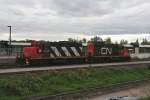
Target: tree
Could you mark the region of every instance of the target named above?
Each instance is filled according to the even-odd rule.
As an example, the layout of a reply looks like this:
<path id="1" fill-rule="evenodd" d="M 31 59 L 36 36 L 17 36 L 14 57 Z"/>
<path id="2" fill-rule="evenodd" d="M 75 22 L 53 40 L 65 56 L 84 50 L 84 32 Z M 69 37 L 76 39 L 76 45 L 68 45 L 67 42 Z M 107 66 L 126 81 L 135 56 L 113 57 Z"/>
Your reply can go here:
<path id="1" fill-rule="evenodd" d="M 140 46 L 139 45 L 139 43 L 138 38 L 135 42 L 131 42 L 130 44 L 136 47 Z"/>
<path id="2" fill-rule="evenodd" d="M 92 40 L 90 41 L 95 42 L 102 42 L 103 41 L 101 37 L 96 36 L 90 39 Z"/>
<path id="3" fill-rule="evenodd" d="M 71 42 L 82 43 L 82 40 L 75 39 L 71 38 L 68 38 L 68 41 Z"/>
<path id="4" fill-rule="evenodd" d="M 107 44 L 111 44 L 112 42 L 110 37 L 109 37 L 105 39 L 105 43 Z"/>
<path id="5" fill-rule="evenodd" d="M 128 41 L 123 39 L 120 41 L 120 43 L 121 45 L 128 44 Z"/>
<path id="6" fill-rule="evenodd" d="M 88 42 L 87 41 L 86 38 L 83 38 L 82 41 L 84 43 Z"/>
<path id="7" fill-rule="evenodd" d="M 28 39 L 24 40 L 27 42 L 32 42 L 36 40 L 34 40 Z"/>
<path id="8" fill-rule="evenodd" d="M 75 40 L 71 38 L 68 38 L 68 39 L 69 42 L 73 42 Z"/>
<path id="9" fill-rule="evenodd" d="M 115 44 L 118 44 L 117 40 L 116 42 L 115 40 Z"/>
<path id="10" fill-rule="evenodd" d="M 146 38 L 144 38 L 141 43 L 143 45 L 149 45 L 150 44 L 150 40 L 149 42 Z"/>
<path id="11" fill-rule="evenodd" d="M 139 40 L 137 39 L 135 43 L 138 45 L 139 45 Z"/>

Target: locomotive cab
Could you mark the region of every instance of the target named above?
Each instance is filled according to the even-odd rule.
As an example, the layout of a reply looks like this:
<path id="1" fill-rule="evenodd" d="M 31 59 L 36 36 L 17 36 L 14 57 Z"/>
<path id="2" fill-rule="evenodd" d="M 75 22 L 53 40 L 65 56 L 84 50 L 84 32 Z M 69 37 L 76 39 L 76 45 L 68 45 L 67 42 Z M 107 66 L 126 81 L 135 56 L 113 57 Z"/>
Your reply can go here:
<path id="1" fill-rule="evenodd" d="M 42 55 L 42 48 L 40 44 L 36 42 L 33 42 L 31 45 L 31 47 L 24 47 L 23 50 L 23 57 L 25 60 L 25 62 L 28 66 L 30 63 L 30 59 L 35 58 L 40 58 Z"/>

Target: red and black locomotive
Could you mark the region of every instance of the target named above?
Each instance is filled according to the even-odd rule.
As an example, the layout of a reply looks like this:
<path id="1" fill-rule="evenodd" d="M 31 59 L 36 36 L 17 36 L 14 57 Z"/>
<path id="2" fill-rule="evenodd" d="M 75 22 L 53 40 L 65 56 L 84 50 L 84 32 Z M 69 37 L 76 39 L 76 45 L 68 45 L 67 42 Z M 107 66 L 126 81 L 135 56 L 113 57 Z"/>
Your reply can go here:
<path id="1" fill-rule="evenodd" d="M 130 59 L 130 55 L 129 54 L 128 49 L 120 45 L 116 44 L 107 44 L 103 42 L 88 42 L 87 45 L 82 45 L 82 43 L 71 42 L 67 41 L 63 41 L 59 42 L 33 42 L 31 46 L 23 48 L 23 52 L 22 56 L 17 59 L 22 59 L 24 63 L 28 65 L 33 64 L 45 63 L 46 64 L 74 64 L 79 63 L 77 64 L 84 63 L 99 63 L 103 62 L 122 61 L 126 61 Z"/>

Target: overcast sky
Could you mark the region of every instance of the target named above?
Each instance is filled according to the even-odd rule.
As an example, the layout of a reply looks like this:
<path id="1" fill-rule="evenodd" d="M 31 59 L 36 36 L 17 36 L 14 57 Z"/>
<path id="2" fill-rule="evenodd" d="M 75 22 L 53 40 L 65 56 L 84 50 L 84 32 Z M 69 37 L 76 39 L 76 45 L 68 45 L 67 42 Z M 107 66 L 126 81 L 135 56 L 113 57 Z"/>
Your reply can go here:
<path id="1" fill-rule="evenodd" d="M 86 38 L 90 38 L 90 37 L 98 35 L 102 37 L 108 37 L 106 36 L 112 37 L 113 40 L 128 39 L 129 41 L 133 41 L 137 38 L 142 39 L 140 38 L 145 38 L 150 39 L 150 0 L 0 0 L 0 39 L 7 40 L 8 38 L 8 25 L 12 26 L 13 39 L 36 39 L 41 40 L 39 39 L 52 40 L 64 40 L 70 37 L 77 39 Z"/>

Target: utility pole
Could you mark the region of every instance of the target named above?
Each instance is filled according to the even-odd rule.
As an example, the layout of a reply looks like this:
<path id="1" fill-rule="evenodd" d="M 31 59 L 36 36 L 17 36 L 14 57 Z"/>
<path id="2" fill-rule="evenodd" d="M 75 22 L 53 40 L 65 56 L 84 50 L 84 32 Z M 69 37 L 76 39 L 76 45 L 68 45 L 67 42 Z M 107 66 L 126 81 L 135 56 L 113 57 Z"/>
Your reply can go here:
<path id="1" fill-rule="evenodd" d="M 12 52 L 11 47 L 11 40 L 12 42 L 11 37 L 12 39 L 11 34 L 11 26 L 7 26 L 9 27 L 9 57 L 11 54 L 11 50 Z"/>
<path id="2" fill-rule="evenodd" d="M 9 27 L 9 45 L 11 45 L 11 26 L 7 26 Z"/>

